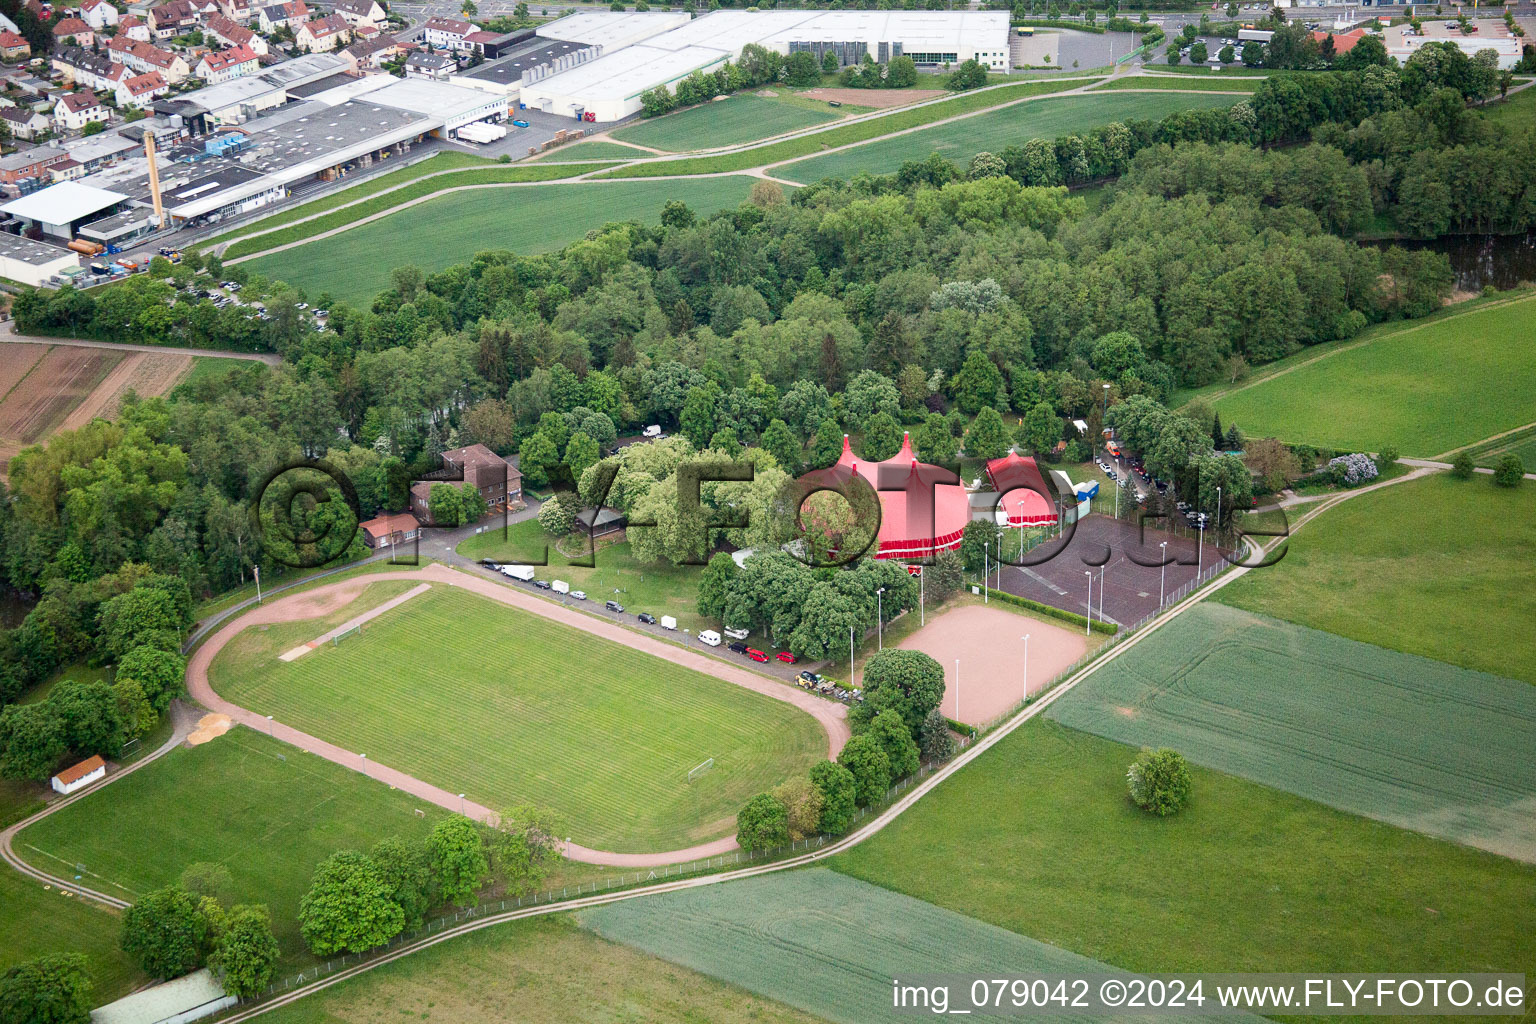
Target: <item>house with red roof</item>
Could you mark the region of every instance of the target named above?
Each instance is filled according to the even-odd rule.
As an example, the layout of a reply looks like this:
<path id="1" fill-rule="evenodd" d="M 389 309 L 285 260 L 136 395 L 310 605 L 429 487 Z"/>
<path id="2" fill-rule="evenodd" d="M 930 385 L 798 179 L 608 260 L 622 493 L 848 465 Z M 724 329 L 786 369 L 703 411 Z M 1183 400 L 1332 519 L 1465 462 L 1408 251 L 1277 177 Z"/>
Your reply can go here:
<path id="1" fill-rule="evenodd" d="M 215 84 L 252 74 L 259 70 L 258 55 L 247 46 L 242 45 L 223 50 L 205 53 L 197 62 L 193 73 L 210 84 Z"/>
<path id="2" fill-rule="evenodd" d="M 14 32 L 6 30 L 0 32 L 0 59 L 11 61 L 26 59 L 31 56 L 30 45 L 25 38 Z"/>
<path id="3" fill-rule="evenodd" d="M 76 45 L 88 48 L 94 44 L 95 32 L 88 23 L 78 17 L 66 17 L 52 24 L 51 32 L 56 45 Z"/>
<path id="4" fill-rule="evenodd" d="M 124 79 L 117 87 L 116 94 L 119 106 L 141 108 L 149 106 L 155 99 L 166 94 L 169 90 L 169 85 L 159 72 L 148 72 Z"/>

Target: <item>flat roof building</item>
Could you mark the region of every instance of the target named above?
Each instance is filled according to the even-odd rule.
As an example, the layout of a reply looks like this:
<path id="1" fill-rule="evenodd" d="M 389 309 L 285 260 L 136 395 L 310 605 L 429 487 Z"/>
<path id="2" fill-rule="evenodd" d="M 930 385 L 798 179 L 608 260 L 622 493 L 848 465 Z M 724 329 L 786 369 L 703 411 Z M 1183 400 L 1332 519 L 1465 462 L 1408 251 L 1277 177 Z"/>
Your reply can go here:
<path id="1" fill-rule="evenodd" d="M 71 250 L 0 231 L 0 276 L 29 285 L 39 286 L 68 269 L 80 267 L 78 255 Z M 56 790 L 59 785 L 58 779 L 68 773 L 61 773 L 54 781 Z"/>
<path id="2" fill-rule="evenodd" d="M 127 200 L 128 196 L 73 181 L 66 181 L 32 193 L 0 206 L 0 212 L 33 223 L 46 235 L 67 240 L 74 238 L 77 225 L 106 212 L 112 212 L 117 205 Z"/>

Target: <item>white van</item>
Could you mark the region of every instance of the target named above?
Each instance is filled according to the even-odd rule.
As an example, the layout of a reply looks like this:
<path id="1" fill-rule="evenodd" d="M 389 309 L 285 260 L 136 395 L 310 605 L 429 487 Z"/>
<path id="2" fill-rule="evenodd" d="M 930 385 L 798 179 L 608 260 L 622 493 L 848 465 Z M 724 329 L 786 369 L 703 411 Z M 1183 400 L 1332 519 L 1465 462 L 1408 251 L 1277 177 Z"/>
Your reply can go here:
<path id="1" fill-rule="evenodd" d="M 660 439 L 663 435 L 661 426 L 657 424 L 646 426 L 643 431 L 643 436 L 648 439 Z"/>
<path id="2" fill-rule="evenodd" d="M 569 584 L 565 581 L 559 579 L 552 581 L 551 589 L 555 592 L 562 594 L 568 594 L 570 590 Z"/>
<path id="3" fill-rule="evenodd" d="M 723 631 L 724 635 L 734 640 L 742 641 L 747 639 L 750 634 L 750 630 L 740 628 L 726 627 Z"/>
<path id="4" fill-rule="evenodd" d="M 532 581 L 535 577 L 535 570 L 533 566 L 509 564 L 500 568 L 501 573 L 508 577 L 524 581 Z"/>
<path id="5" fill-rule="evenodd" d="M 721 645 L 722 641 L 721 635 L 717 632 L 712 630 L 703 630 L 698 635 L 698 639 L 703 643 L 713 647 L 717 647 Z"/>
<path id="6" fill-rule="evenodd" d="M 662 616 L 660 620 L 660 624 L 664 629 L 671 630 L 677 630 L 677 618 L 670 616 Z"/>

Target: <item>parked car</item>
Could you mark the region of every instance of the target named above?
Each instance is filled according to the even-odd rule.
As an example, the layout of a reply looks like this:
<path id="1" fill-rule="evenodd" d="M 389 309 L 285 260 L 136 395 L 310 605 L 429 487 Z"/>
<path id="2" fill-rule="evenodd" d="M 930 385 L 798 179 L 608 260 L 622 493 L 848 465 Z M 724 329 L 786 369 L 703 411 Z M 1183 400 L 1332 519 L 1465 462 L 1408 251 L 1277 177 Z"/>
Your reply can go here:
<path id="1" fill-rule="evenodd" d="M 744 652 L 748 657 L 756 662 L 765 663 L 770 660 L 767 654 L 760 650 L 753 648 L 746 648 Z"/>
<path id="2" fill-rule="evenodd" d="M 734 653 L 745 654 L 748 649 L 746 644 L 739 641 L 729 644 L 728 649 Z"/>
<path id="3" fill-rule="evenodd" d="M 547 590 L 551 589 L 551 585 L 549 581 L 541 579 L 535 579 L 532 584 L 537 588 L 543 590 Z"/>
<path id="4" fill-rule="evenodd" d="M 515 119 L 511 122 L 513 126 L 519 128 L 530 128 L 530 123 L 525 120 L 519 119 Z"/>
<path id="5" fill-rule="evenodd" d="M 798 680 L 804 685 L 812 687 L 818 685 L 823 681 L 823 677 L 816 673 L 808 670 L 804 670 L 799 673 Z"/>
<path id="6" fill-rule="evenodd" d="M 725 636 L 734 640 L 745 640 L 750 634 L 750 630 L 736 627 L 725 627 L 722 631 Z"/>
<path id="7" fill-rule="evenodd" d="M 295 309 L 302 310 L 308 310 L 310 307 L 307 302 L 301 302 L 296 305 Z"/>
<path id="8" fill-rule="evenodd" d="M 612 612 L 621 613 L 624 611 L 624 606 L 615 600 L 609 600 L 605 602 L 605 609 Z"/>
<path id="9" fill-rule="evenodd" d="M 644 624 L 656 624 L 657 620 L 653 615 L 647 612 L 642 612 L 637 615 L 638 621 Z"/>
<path id="10" fill-rule="evenodd" d="M 788 651 L 781 651 L 776 656 L 778 661 L 788 664 L 793 664 L 798 661 L 797 657 L 792 653 Z"/>
<path id="11" fill-rule="evenodd" d="M 588 598 L 584 591 L 577 590 L 569 592 L 572 599 L 584 601 Z"/>

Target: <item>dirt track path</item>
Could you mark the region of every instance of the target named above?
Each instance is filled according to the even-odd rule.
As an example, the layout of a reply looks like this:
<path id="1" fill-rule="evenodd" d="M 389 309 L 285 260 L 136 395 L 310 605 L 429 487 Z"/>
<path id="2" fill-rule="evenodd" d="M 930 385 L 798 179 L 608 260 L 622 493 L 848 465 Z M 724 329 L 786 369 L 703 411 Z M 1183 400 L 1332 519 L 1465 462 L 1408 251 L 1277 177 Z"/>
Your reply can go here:
<path id="1" fill-rule="evenodd" d="M 320 617 L 347 605 L 372 583 L 391 580 L 410 580 L 457 587 L 712 676 L 794 705 L 816 718 L 828 734 L 828 756 L 834 759 L 850 736 L 845 708 L 758 674 L 605 621 L 435 563 L 419 571 L 379 572 L 310 590 L 260 606 L 225 624 L 194 652 L 187 667 L 187 686 L 192 698 L 212 711 L 228 715 L 233 720 L 440 806 L 489 823 L 497 818 L 491 809 L 392 768 L 231 703 L 218 695 L 209 684 L 208 669 L 217 653 L 239 633 L 254 625 L 294 622 Z M 628 868 L 653 867 L 716 856 L 738 847 L 733 836 L 679 850 L 640 854 L 614 853 L 566 843 L 565 855 L 574 861 Z"/>

